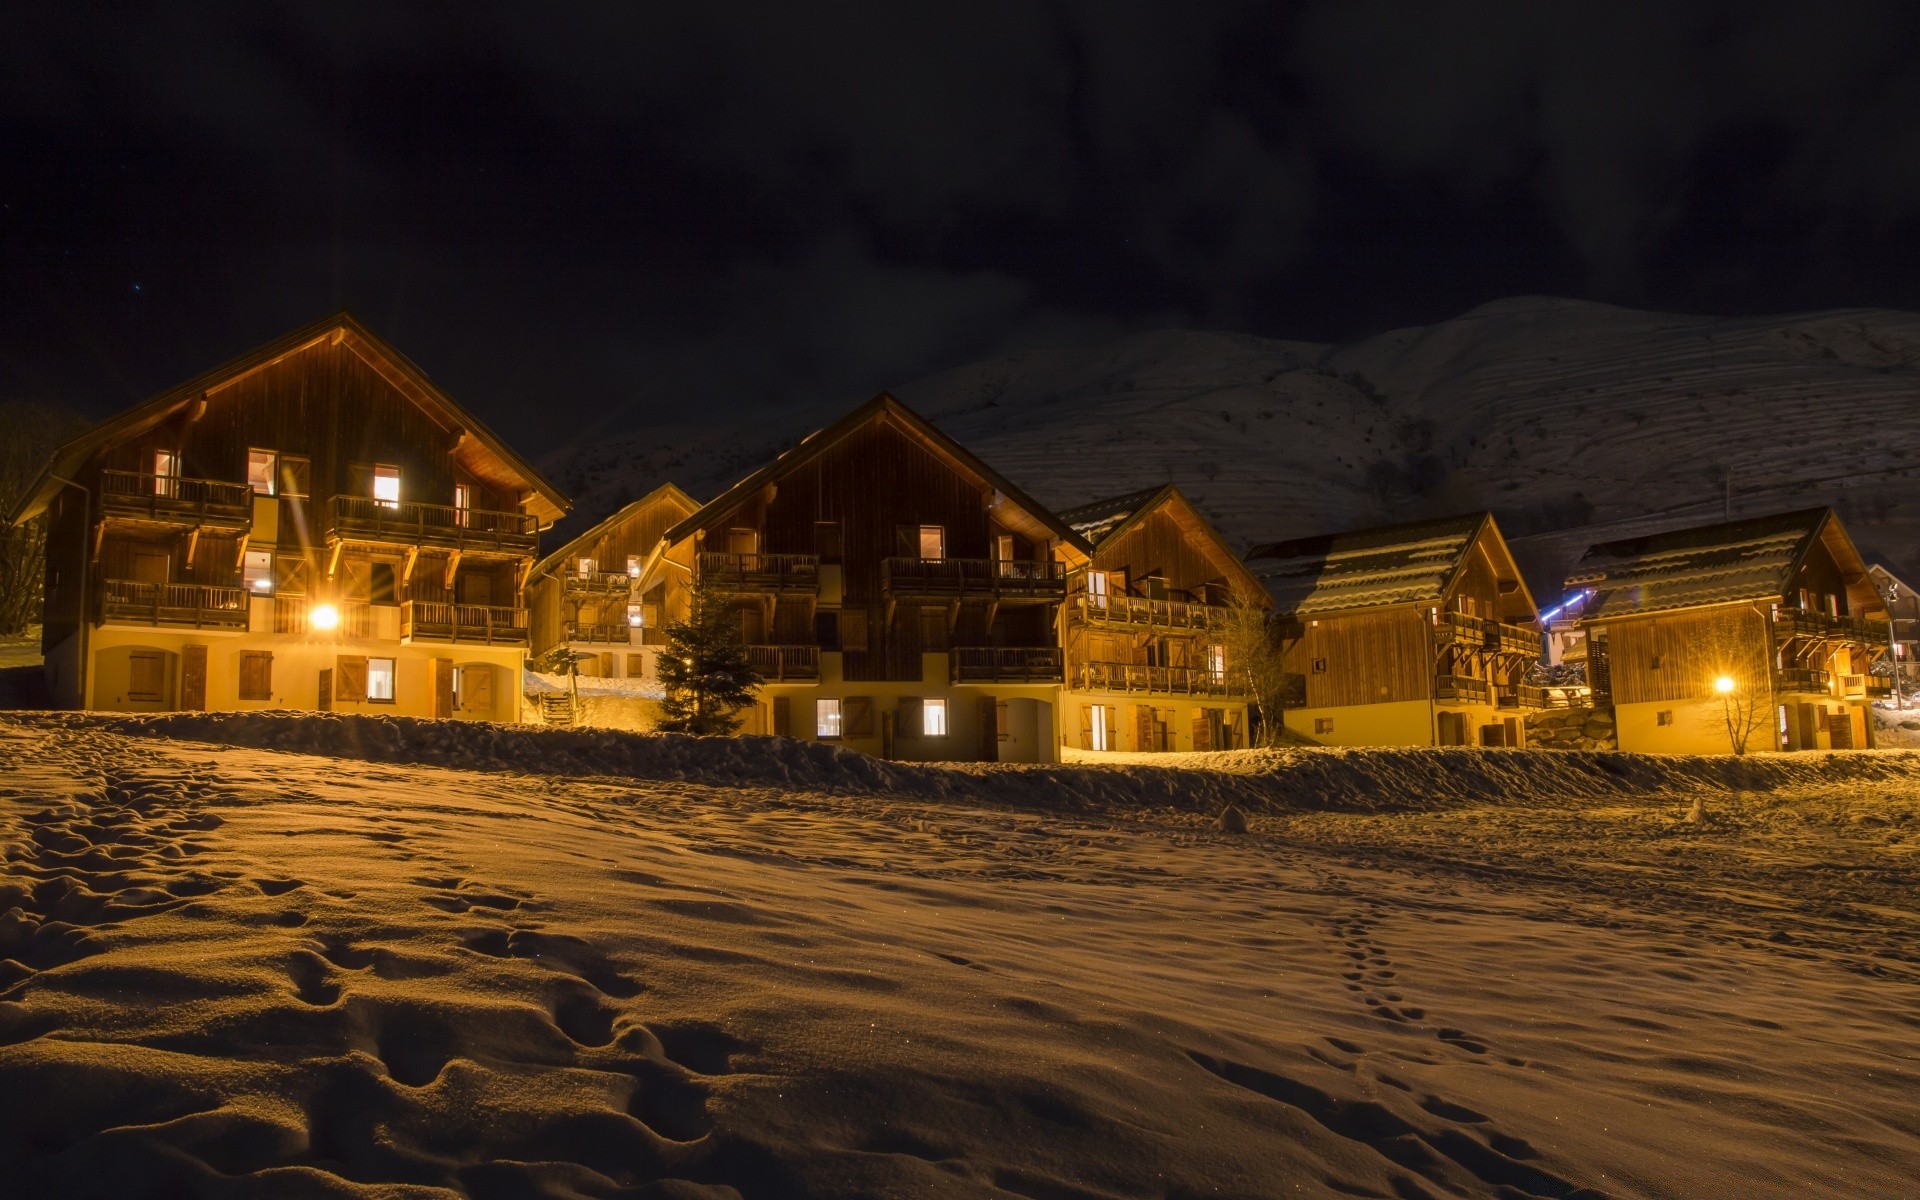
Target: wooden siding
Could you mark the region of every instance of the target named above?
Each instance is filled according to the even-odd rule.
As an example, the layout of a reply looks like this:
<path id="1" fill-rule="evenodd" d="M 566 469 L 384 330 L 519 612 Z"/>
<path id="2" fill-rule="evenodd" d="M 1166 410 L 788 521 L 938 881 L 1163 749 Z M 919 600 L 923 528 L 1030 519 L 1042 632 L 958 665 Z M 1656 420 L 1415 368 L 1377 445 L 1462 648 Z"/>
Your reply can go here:
<path id="1" fill-rule="evenodd" d="M 1318 618 L 1282 636 L 1287 670 L 1305 677 L 1307 707 L 1317 708 L 1430 698 L 1433 661 L 1427 624 L 1419 608 L 1405 607 Z M 1324 670 L 1314 670 L 1318 661 L 1324 661 Z"/>
<path id="2" fill-rule="evenodd" d="M 1200 598 L 1199 591 L 1208 584 L 1225 586 L 1227 574 L 1181 527 L 1164 506 L 1147 515 L 1116 539 L 1109 539 L 1097 548 L 1091 564 L 1094 569 L 1122 573 L 1133 594 L 1140 594 L 1141 582 L 1149 576 L 1161 576 L 1171 590 Z"/>
<path id="3" fill-rule="evenodd" d="M 692 508 L 670 491 L 596 526 L 584 543 L 530 582 L 526 592 L 532 631 L 532 651 L 536 656 L 559 645 L 566 621 L 581 625 L 612 625 L 626 623 L 628 603 L 649 605 L 636 580 L 630 592 L 598 597 L 566 593 L 565 576 L 576 572 L 578 558 L 594 558 L 601 572 L 625 572 L 630 554 L 644 562 L 669 527 L 691 514 Z M 666 618 L 655 596 L 647 612 L 655 624 L 644 636 L 657 638 Z"/>
<path id="4" fill-rule="evenodd" d="M 1728 673 L 1744 688 L 1770 693 L 1772 686 L 1767 618 L 1753 606 L 1744 604 L 1607 621 L 1611 695 L 1616 704 L 1712 699 L 1714 679 Z"/>

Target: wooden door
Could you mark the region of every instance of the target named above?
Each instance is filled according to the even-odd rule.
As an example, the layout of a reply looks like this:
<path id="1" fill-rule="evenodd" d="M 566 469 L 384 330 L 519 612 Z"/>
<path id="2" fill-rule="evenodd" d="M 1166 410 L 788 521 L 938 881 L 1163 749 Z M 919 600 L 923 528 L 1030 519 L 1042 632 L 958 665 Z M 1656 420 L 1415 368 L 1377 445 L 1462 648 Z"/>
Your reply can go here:
<path id="1" fill-rule="evenodd" d="M 1826 714 L 1831 749 L 1854 749 L 1853 725 L 1848 709 L 1842 708 L 1837 711 L 1831 711 Z"/>
<path id="2" fill-rule="evenodd" d="M 182 648 L 182 665 L 179 708 L 186 711 L 204 711 L 206 707 L 207 663 L 207 649 L 206 645 L 190 644 Z"/>
<path id="3" fill-rule="evenodd" d="M 1000 707 L 996 699 L 988 694 L 978 697 L 977 707 L 979 723 L 978 746 L 978 760 L 984 762 L 997 761 L 999 756 L 999 719 Z"/>
<path id="4" fill-rule="evenodd" d="M 331 669 L 321 669 L 318 676 L 318 688 L 317 709 L 321 711 L 328 711 L 332 710 L 333 684 L 333 673 Z"/>
<path id="5" fill-rule="evenodd" d="M 493 687 L 494 669 L 488 664 L 471 664 L 460 669 L 460 700 L 462 710 L 469 714 L 487 715 L 492 713 L 494 706 Z"/>
<path id="6" fill-rule="evenodd" d="M 448 719 L 453 715 L 454 697 L 454 665 L 450 659 L 435 659 L 435 703 L 434 714 L 437 719 Z"/>

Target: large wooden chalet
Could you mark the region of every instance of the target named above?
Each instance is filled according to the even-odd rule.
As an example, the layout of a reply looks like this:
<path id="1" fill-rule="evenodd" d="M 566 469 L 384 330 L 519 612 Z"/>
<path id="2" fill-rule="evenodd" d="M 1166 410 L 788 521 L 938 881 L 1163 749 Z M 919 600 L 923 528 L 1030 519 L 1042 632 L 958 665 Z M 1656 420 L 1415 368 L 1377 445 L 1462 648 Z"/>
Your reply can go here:
<path id="1" fill-rule="evenodd" d="M 1261 584 L 1175 486 L 1170 484 L 1067 509 L 1059 517 L 1094 547 L 1090 562 L 1070 578 L 1063 634 L 1066 657 L 1066 701 L 1062 732 L 1066 745 L 1090 751 L 1203 751 L 1244 747 L 1248 744 L 1250 699 L 1239 664 L 1228 661 L 1237 622 L 1258 628 L 1268 602 Z"/>
<path id="2" fill-rule="evenodd" d="M 60 448 L 11 517 L 17 522 L 46 514 L 48 525 L 43 643 L 51 693 L 62 706 L 121 711 L 299 708 L 501 720 L 520 716 L 519 674 L 530 631 L 520 592 L 542 527 L 563 515 L 567 503 L 539 474 L 387 343 L 345 313 L 297 330 L 132 409 Z"/>
<path id="3" fill-rule="evenodd" d="M 1072 529 L 894 398 L 884 393 L 809 437 L 669 529 L 643 571 L 643 588 L 659 586 L 669 611 L 684 611 L 686 591 L 697 581 L 730 596 L 763 683 L 762 699 L 746 715 L 745 730 L 832 741 L 888 758 L 1035 762 L 1055 759 L 1063 661 L 1056 628 L 1070 572 L 1086 563 L 1090 549 Z"/>
<path id="4" fill-rule="evenodd" d="M 1526 717 L 1546 703 L 1544 692 L 1526 681 L 1541 652 L 1535 604 L 1490 513 L 1475 514 L 1266 544 L 1249 551 L 1247 563 L 1273 596 L 1275 625 L 1289 673 L 1299 677 L 1299 693 L 1284 714 L 1285 727 L 1303 739 L 1327 745 L 1427 745 L 1524 746 Z"/>
<path id="5" fill-rule="evenodd" d="M 1589 548 L 1567 580 L 1568 588 L 1586 591 L 1580 619 L 1587 632 L 1589 679 L 1596 703 L 1613 706 L 1621 750 L 1690 753 L 1727 753 L 1736 748 L 1728 729 L 1729 706 L 1755 705 L 1764 717 L 1741 750 L 1863 748 L 1873 745 L 1869 700 L 1891 692 L 1891 680 L 1871 673 L 1874 660 L 1886 651 L 1887 610 L 1859 553 L 1831 509 L 1816 508 L 1606 542 Z"/>

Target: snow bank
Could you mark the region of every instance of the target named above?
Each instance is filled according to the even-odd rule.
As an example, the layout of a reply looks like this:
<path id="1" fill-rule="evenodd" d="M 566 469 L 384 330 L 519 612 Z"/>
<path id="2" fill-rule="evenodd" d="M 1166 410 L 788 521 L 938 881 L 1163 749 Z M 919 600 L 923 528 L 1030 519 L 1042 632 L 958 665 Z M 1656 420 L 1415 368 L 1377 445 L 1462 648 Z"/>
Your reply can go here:
<path id="1" fill-rule="evenodd" d="M 761 736 L 710 738 L 591 729 L 557 729 L 346 714 L 259 712 L 152 715 L 42 714 L 11 719 L 158 737 L 376 761 L 549 775 L 615 777 L 724 786 L 771 786 L 792 791 L 871 794 L 1077 811 L 1153 808 L 1212 811 L 1230 802 L 1250 811 L 1427 811 L 1459 807 L 1657 797 L 1920 782 L 1920 754 L 1886 751 L 1732 756 L 1659 756 L 1622 753 L 1459 749 L 1348 749 L 1294 748 L 1114 758 L 1122 761 L 1042 765 L 897 763 L 822 743 Z"/>

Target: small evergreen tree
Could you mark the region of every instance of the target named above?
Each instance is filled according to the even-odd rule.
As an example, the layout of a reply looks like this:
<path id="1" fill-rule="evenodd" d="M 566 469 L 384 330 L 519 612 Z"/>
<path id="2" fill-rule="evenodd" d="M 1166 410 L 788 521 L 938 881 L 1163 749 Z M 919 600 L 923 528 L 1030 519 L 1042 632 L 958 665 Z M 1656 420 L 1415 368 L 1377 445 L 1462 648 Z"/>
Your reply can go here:
<path id="1" fill-rule="evenodd" d="M 661 730 L 705 736 L 731 735 L 738 723 L 736 712 L 751 702 L 762 679 L 751 663 L 733 608 L 702 580 L 693 587 L 687 619 L 667 626 L 667 641 L 659 660 L 659 674 L 666 691 Z"/>

